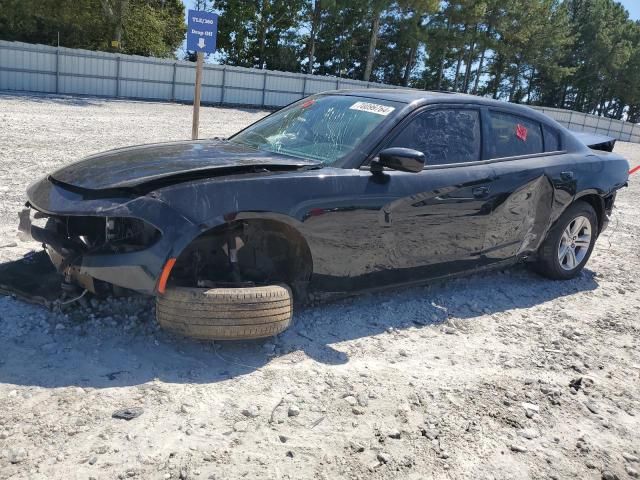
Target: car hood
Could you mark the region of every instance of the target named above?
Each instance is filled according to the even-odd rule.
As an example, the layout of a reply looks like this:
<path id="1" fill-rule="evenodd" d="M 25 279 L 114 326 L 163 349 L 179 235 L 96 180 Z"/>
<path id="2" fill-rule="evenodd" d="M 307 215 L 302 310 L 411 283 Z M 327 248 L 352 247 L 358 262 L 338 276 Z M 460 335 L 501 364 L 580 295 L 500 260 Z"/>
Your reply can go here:
<path id="1" fill-rule="evenodd" d="M 148 184 L 162 185 L 195 179 L 228 174 L 254 172 L 259 169 L 274 170 L 290 170 L 321 166 L 319 162 L 294 158 L 284 155 L 261 151 L 245 146 L 226 141 L 214 140 L 202 140 L 144 145 L 117 149 L 98 154 L 92 155 L 52 173 L 49 178 L 55 182 L 86 190 L 124 189 L 137 187 Z"/>

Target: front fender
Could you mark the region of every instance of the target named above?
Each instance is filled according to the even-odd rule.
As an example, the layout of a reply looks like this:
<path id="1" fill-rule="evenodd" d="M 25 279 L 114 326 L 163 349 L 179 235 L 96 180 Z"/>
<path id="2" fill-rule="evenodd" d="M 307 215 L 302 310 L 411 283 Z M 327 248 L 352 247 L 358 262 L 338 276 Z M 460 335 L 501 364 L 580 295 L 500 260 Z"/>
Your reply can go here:
<path id="1" fill-rule="evenodd" d="M 150 294 L 154 293 L 157 280 L 167 259 L 175 255 L 183 242 L 198 235 L 201 231 L 201 226 L 194 223 L 171 207 L 161 199 L 150 195 L 134 197 L 100 198 L 89 192 L 72 191 L 44 179 L 28 187 L 28 204 L 35 209 L 49 215 L 58 216 L 130 217 L 142 220 L 152 225 L 160 231 L 160 238 L 147 248 L 134 252 L 115 254 L 86 254 L 76 261 L 81 272 L 95 278 L 117 285 Z"/>
<path id="2" fill-rule="evenodd" d="M 175 258 L 203 232 L 222 226 L 234 220 L 248 220 L 255 219 L 276 221 L 287 225 L 292 228 L 303 238 L 309 249 L 312 259 L 316 259 L 324 241 L 309 224 L 308 220 L 329 208 L 335 208 L 342 197 L 350 206 L 353 200 L 344 193 L 349 191 L 346 177 L 363 174 L 357 171 L 332 168 L 324 168 L 320 176 L 318 171 L 294 172 L 260 175 L 237 175 L 177 184 L 156 191 L 157 197 L 187 218 L 193 224 L 198 226 L 198 232 L 186 232 L 177 239 L 172 254 Z"/>

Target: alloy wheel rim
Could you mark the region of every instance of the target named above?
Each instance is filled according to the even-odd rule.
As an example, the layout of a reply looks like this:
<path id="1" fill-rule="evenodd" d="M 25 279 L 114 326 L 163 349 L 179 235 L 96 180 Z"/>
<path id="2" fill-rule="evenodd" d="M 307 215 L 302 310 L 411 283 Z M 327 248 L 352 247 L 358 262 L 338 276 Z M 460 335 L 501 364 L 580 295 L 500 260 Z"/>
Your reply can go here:
<path id="1" fill-rule="evenodd" d="M 592 238 L 591 221 L 586 217 L 582 216 L 578 216 L 569 223 L 561 236 L 558 248 L 558 259 L 561 267 L 565 270 L 569 271 L 573 270 L 580 265 L 588 253 Z"/>

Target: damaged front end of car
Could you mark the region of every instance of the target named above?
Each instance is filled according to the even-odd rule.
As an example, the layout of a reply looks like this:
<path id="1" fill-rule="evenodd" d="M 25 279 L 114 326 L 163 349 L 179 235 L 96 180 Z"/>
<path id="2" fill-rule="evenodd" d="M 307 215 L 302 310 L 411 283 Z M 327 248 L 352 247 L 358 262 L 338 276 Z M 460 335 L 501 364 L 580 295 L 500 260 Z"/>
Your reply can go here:
<path id="1" fill-rule="evenodd" d="M 161 235 L 158 229 L 141 219 L 128 217 L 70 216 L 48 215 L 28 207 L 20 213 L 20 231 L 29 235 L 34 240 L 42 244 L 53 264 L 64 277 L 65 288 L 70 289 L 68 285 L 75 284 L 93 293 L 106 293 L 111 284 L 98 281 L 82 269 L 82 261 L 84 257 L 120 255 L 138 252 L 149 248 L 158 241 Z M 33 221 L 31 216 L 33 211 Z"/>
<path id="2" fill-rule="evenodd" d="M 57 268 L 66 278 L 90 291 L 97 291 L 101 282 L 153 295 L 161 291 L 171 269 L 171 261 L 177 262 L 176 273 L 184 266 L 182 251 L 195 239 L 212 228 L 228 223 L 225 213 L 237 211 L 238 193 L 222 187 L 231 176 L 244 180 L 271 177 L 275 174 L 321 168 L 317 161 L 294 158 L 228 142 L 212 140 L 191 142 L 174 142 L 128 147 L 90 156 L 57 170 L 29 187 L 27 191 L 27 210 L 22 213 L 21 230 L 43 245 Z M 218 181 L 221 193 L 199 189 L 198 185 Z M 220 259 L 206 248 L 200 265 L 211 265 L 211 258 Z M 227 248 L 226 257 L 230 258 L 235 248 L 228 245 L 229 233 L 220 234 Z M 218 230 L 209 240 L 217 247 Z M 249 188 L 241 185 L 243 195 L 249 194 Z M 167 190 L 173 190 L 175 194 L 167 196 Z M 237 274 L 230 279 L 237 280 Z"/>
<path id="3" fill-rule="evenodd" d="M 86 191 L 61 185 L 49 178 L 45 178 L 29 187 L 26 207 L 20 214 L 19 230 L 25 235 L 42 244 L 53 264 L 63 277 L 63 289 L 72 290 L 74 285 L 94 293 L 103 294 L 112 292 L 115 286 L 147 294 L 155 295 L 159 274 L 174 248 L 180 248 L 180 237 L 198 234 L 199 228 L 158 199 L 151 193 L 147 195 L 107 192 Z"/>

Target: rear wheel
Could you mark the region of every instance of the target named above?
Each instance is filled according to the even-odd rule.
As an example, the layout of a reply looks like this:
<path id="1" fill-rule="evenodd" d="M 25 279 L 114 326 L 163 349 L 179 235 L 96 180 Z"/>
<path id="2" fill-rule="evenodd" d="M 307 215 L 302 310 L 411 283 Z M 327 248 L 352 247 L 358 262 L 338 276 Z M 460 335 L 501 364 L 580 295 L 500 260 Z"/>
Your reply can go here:
<path id="1" fill-rule="evenodd" d="M 552 279 L 563 280 L 573 278 L 579 274 L 586 264 L 593 250 L 597 236 L 598 226 L 597 215 L 592 206 L 587 203 L 579 201 L 570 206 L 561 216 L 551 230 L 538 252 L 538 259 L 533 265 L 535 270 L 542 275 Z"/>
<path id="2" fill-rule="evenodd" d="M 159 324 L 164 328 L 189 337 L 211 340 L 230 340 L 264 338 L 276 335 L 287 329 L 291 322 L 293 305 L 291 290 L 284 284 L 241 288 L 199 288 L 179 287 L 167 288 L 166 292 L 156 298 L 156 313 Z"/>

